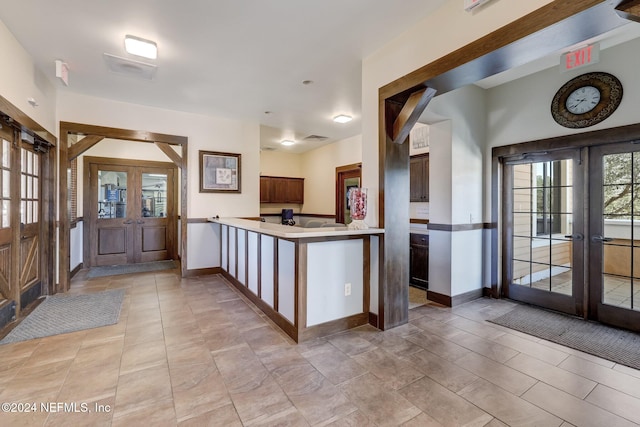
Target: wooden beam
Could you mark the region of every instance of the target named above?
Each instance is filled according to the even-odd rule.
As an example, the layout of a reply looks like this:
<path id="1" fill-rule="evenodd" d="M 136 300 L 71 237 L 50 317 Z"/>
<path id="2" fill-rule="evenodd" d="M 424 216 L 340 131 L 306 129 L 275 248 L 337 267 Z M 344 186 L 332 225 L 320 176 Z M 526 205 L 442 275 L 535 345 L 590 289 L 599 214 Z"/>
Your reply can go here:
<path id="1" fill-rule="evenodd" d="M 411 94 L 408 99 L 404 104 L 393 124 L 393 130 L 392 139 L 395 144 L 402 144 L 407 139 L 411 130 L 431 100 L 436 95 L 436 90 L 432 88 L 426 87 Z"/>
<path id="2" fill-rule="evenodd" d="M 83 138 L 74 144 L 69 148 L 67 153 L 68 161 L 70 161 L 74 159 L 104 139 L 104 136 L 92 135 L 88 135 Z"/>
<path id="3" fill-rule="evenodd" d="M 172 149 L 170 144 L 163 142 L 155 142 L 155 144 L 163 153 L 169 157 L 178 168 L 182 168 L 182 158 L 177 152 Z"/>
<path id="4" fill-rule="evenodd" d="M 165 142 L 174 145 L 183 145 L 187 143 L 188 139 L 187 137 L 150 132 L 146 131 L 132 130 L 99 126 L 82 124 L 69 122 L 60 122 L 61 128 L 65 128 L 68 132 L 89 135 L 100 135 L 106 138 L 128 140 L 142 142 Z"/>
<path id="5" fill-rule="evenodd" d="M 637 22 L 640 22 L 640 0 L 628 0 L 623 2 L 615 8 L 618 15 L 625 19 Z"/>

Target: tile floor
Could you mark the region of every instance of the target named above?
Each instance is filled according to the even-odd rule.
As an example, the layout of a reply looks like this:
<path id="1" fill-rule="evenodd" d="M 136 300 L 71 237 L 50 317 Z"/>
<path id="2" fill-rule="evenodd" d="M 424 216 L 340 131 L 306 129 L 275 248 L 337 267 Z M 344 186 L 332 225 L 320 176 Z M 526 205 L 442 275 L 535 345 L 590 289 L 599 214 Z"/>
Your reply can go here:
<path id="1" fill-rule="evenodd" d="M 50 410 L 25 413 L 0 413 L 0 426 L 295 426 L 455 426 L 621 426 L 640 425 L 640 372 L 485 322 L 485 320 L 513 309 L 513 301 L 480 299 L 452 309 L 427 305 L 410 310 L 410 323 L 383 333 L 368 326 L 297 346 L 218 275 L 182 279 L 173 271 L 84 280 L 82 272 L 73 280 L 71 293 L 93 292 L 111 288 L 128 289 L 118 325 L 0 346 L 0 402 L 54 403 Z"/>

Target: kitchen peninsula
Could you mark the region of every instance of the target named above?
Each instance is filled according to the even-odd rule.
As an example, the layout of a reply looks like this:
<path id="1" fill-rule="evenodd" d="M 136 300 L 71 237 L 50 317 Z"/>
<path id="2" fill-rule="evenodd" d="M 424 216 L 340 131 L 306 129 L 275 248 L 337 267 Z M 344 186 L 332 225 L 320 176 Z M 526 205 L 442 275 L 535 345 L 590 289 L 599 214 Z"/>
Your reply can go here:
<path id="1" fill-rule="evenodd" d="M 267 315 L 296 342 L 327 335 L 371 322 L 376 324 L 378 309 L 378 281 L 384 230 L 375 228 L 360 230 L 349 230 L 345 227 L 304 228 L 235 218 L 210 218 L 210 222 L 220 224 L 221 232 L 220 264 L 225 277 Z"/>

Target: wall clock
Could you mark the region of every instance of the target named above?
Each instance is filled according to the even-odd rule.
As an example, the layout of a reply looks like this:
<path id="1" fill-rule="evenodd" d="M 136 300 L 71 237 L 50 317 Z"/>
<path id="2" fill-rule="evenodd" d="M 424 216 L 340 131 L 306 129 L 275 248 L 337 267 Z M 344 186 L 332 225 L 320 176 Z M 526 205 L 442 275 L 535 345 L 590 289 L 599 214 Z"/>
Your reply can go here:
<path id="1" fill-rule="evenodd" d="M 556 93 L 551 104 L 551 114 L 557 123 L 568 128 L 585 128 L 601 122 L 610 116 L 618 107 L 622 99 L 623 91 L 621 82 L 613 75 L 603 72 L 591 72 L 573 78 L 563 85 Z"/>

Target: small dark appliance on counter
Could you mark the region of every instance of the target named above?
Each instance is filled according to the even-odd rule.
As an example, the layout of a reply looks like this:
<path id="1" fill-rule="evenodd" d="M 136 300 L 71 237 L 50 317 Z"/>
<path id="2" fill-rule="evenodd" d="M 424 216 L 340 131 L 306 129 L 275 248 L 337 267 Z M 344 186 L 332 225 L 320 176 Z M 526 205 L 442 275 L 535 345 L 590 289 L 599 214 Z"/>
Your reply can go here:
<path id="1" fill-rule="evenodd" d="M 281 223 L 284 225 L 288 225 L 292 226 L 296 224 L 293 218 L 293 210 L 291 209 L 282 209 L 281 218 Z"/>

